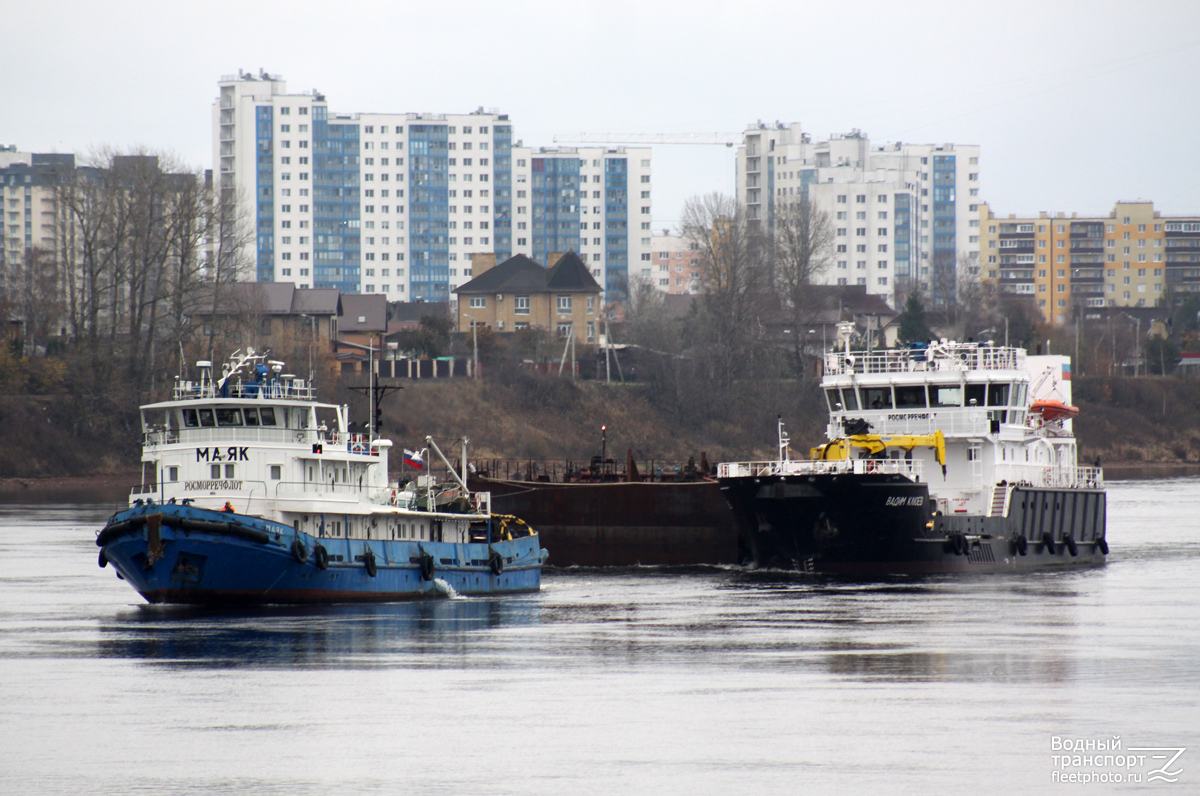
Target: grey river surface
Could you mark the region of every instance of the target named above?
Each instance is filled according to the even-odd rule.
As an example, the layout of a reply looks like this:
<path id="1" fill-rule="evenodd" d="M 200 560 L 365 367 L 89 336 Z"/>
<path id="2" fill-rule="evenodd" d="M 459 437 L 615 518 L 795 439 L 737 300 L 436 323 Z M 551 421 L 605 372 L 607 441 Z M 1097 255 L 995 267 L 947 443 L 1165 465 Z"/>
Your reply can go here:
<path id="1" fill-rule="evenodd" d="M 1111 483 L 1108 566 L 1082 571 L 854 583 L 730 569 L 547 572 L 541 594 L 374 606 L 223 611 L 152 607 L 97 562 L 94 535 L 114 506 L 0 503 L 0 794 L 437 794 L 979 793 L 1200 792 L 1200 478 Z M 1062 784 L 1053 773 L 1145 773 L 1158 765 L 1061 767 L 1055 739 L 1120 739 L 1123 747 L 1186 747 L 1173 766 L 1179 782 Z"/>

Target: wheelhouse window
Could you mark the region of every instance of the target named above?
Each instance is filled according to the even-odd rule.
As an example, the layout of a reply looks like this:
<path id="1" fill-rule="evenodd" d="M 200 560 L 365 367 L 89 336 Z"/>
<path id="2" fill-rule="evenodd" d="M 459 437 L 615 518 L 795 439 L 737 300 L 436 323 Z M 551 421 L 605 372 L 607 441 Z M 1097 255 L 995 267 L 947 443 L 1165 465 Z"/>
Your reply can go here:
<path id="1" fill-rule="evenodd" d="M 884 387 L 880 388 L 862 388 L 864 409 L 892 409 L 893 405 L 891 387 Z"/>
<path id="2" fill-rule="evenodd" d="M 244 408 L 243 411 L 246 426 L 259 426 L 259 410 L 256 408 Z"/>
<path id="3" fill-rule="evenodd" d="M 986 384 L 967 384 L 965 396 L 967 406 L 984 406 L 986 397 Z"/>
<path id="4" fill-rule="evenodd" d="M 243 426 L 241 410 L 235 407 L 218 407 L 216 410 L 217 423 L 221 426 Z"/>
<path id="5" fill-rule="evenodd" d="M 216 424 L 214 414 L 212 409 L 197 409 L 200 423 L 201 427 L 214 427 Z"/>
<path id="6" fill-rule="evenodd" d="M 1010 384 L 990 384 L 987 391 L 988 397 L 988 406 L 999 407 L 1007 406 L 1009 402 Z"/>
<path id="7" fill-rule="evenodd" d="M 924 385 L 910 385 L 906 386 L 896 386 L 895 390 L 896 408 L 926 408 L 926 398 Z"/>
<path id="8" fill-rule="evenodd" d="M 192 428 L 200 427 L 199 421 L 197 415 L 197 411 L 194 409 L 183 409 L 182 411 L 183 419 L 185 427 Z"/>
<path id="9" fill-rule="evenodd" d="M 947 386 L 931 385 L 929 389 L 930 405 L 935 408 L 958 407 L 962 406 L 962 388 L 959 386 Z"/>
<path id="10" fill-rule="evenodd" d="M 262 407 L 259 411 L 262 426 L 276 426 L 277 424 L 274 408 Z"/>
<path id="11" fill-rule="evenodd" d="M 844 408 L 849 411 L 857 411 L 859 408 L 857 394 L 854 388 L 851 387 L 842 389 L 842 399 Z"/>

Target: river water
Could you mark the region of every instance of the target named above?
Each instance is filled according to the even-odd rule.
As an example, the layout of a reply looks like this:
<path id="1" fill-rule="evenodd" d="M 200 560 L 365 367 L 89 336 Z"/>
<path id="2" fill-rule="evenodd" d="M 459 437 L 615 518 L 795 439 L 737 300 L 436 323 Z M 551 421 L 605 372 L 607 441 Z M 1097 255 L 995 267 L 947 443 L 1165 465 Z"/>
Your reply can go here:
<path id="1" fill-rule="evenodd" d="M 730 569 L 547 572 L 540 594 L 378 606 L 222 611 L 150 607 L 109 569 L 97 569 L 94 537 L 113 505 L 0 504 L 0 794 L 466 794 L 949 793 L 1200 792 L 1200 478 L 1111 483 L 1108 566 L 1084 571 L 853 583 Z M 1055 739 L 1110 742 L 1118 735 L 1125 756 L 1144 755 L 1137 766 L 1062 759 Z M 1186 748 L 1167 769 L 1176 783 L 1147 779 L 1155 754 L 1127 749 Z M 1068 774 L 1093 777 L 1089 785 L 1061 781 Z"/>

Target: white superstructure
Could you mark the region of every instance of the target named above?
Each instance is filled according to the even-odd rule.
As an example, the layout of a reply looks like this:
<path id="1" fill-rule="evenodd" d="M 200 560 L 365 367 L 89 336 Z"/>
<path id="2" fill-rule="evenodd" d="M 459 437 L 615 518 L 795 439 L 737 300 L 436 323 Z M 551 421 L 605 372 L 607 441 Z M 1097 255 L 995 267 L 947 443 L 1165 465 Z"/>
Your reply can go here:
<path id="1" fill-rule="evenodd" d="M 348 407 L 317 402 L 310 383 L 282 372 L 284 365 L 250 351 L 233 358 L 220 377 L 213 377 L 211 363 L 199 362 L 200 380 L 178 380 L 172 400 L 143 406 L 143 481 L 130 500 L 187 501 L 201 508 L 220 510 L 227 505 L 239 514 L 260 517 L 293 526 L 297 531 L 335 538 L 467 542 L 470 521 L 488 518 L 491 496 L 487 493 L 469 494 L 462 483 L 448 491 L 423 476 L 405 486 L 388 480 L 388 453 L 392 441 L 349 430 Z M 457 500 L 457 512 L 440 509 Z"/>

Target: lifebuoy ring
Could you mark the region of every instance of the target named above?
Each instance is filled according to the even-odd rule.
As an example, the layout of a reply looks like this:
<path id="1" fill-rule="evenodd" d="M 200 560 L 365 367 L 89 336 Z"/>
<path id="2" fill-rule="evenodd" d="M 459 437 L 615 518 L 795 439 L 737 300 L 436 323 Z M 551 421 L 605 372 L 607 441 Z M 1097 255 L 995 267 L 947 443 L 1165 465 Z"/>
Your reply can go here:
<path id="1" fill-rule="evenodd" d="M 1100 551 L 1103 555 L 1107 555 L 1109 551 L 1109 547 L 1105 537 L 1098 537 L 1096 541 L 1096 545 Z"/>
<path id="2" fill-rule="evenodd" d="M 422 580 L 429 581 L 434 578 L 435 568 L 433 557 L 427 553 L 422 553 L 419 566 Z"/>
<path id="3" fill-rule="evenodd" d="M 1042 538 L 1042 542 L 1047 552 L 1052 555 L 1056 552 L 1053 536 L 1050 532 L 1044 532 Z"/>
<path id="4" fill-rule="evenodd" d="M 307 548 L 301 540 L 297 539 L 293 541 L 291 548 L 291 552 L 297 563 L 303 564 L 307 560 L 308 554 Z"/>
<path id="5" fill-rule="evenodd" d="M 314 562 L 319 570 L 326 570 L 329 565 L 329 557 L 326 549 L 322 544 L 317 544 L 314 549 Z"/>
<path id="6" fill-rule="evenodd" d="M 490 553 L 488 561 L 489 568 L 493 574 L 498 576 L 503 573 L 504 567 L 504 558 L 499 552 L 493 549 Z"/>
<path id="7" fill-rule="evenodd" d="M 1063 541 L 1066 548 L 1070 555 L 1073 557 L 1077 556 L 1078 552 L 1077 544 L 1072 535 L 1068 534 L 1064 536 Z"/>

